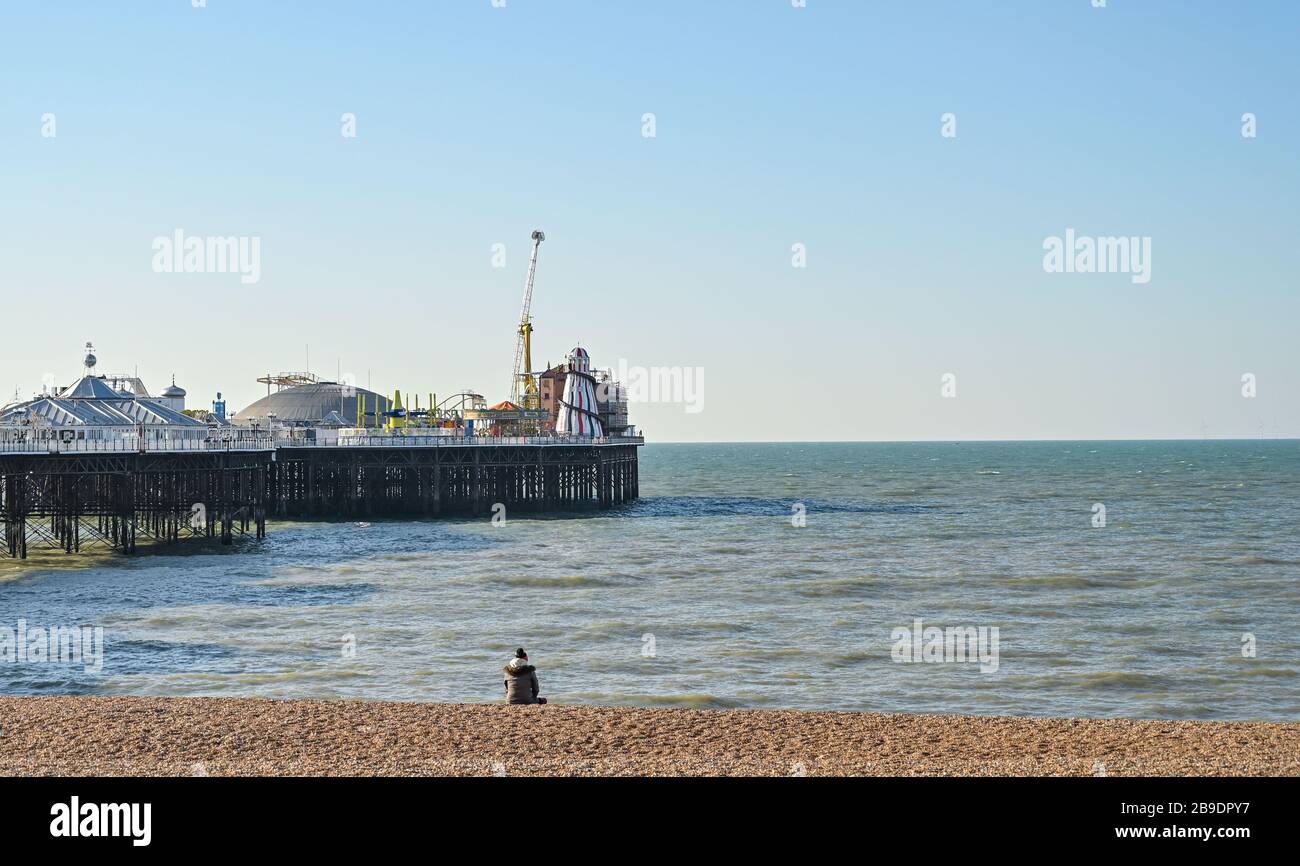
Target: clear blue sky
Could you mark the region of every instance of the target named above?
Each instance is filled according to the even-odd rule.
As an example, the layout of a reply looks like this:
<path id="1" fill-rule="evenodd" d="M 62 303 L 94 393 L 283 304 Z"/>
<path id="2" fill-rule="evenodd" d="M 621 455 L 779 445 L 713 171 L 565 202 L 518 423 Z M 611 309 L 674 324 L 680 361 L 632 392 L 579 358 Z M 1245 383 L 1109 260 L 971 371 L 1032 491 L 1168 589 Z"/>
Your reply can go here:
<path id="1" fill-rule="evenodd" d="M 546 229 L 534 308 L 538 362 L 557 361 L 579 339 L 599 364 L 704 367 L 704 412 L 671 405 L 634 406 L 633 415 L 656 440 L 1053 438 L 1300 435 L 1300 302 L 1295 267 L 1300 211 L 1300 3 L 1149 0 L 979 2 L 812 0 L 801 10 L 784 0 L 621 2 L 577 0 L 302 2 L 151 0 L 70 3 L 6 3 L 0 14 L 0 313 L 0 396 L 77 376 L 81 343 L 95 341 L 104 372 L 135 369 L 158 391 L 174 372 L 196 406 L 223 390 L 235 408 L 262 394 L 257 375 L 311 364 L 323 376 L 347 371 L 380 390 L 452 391 L 473 386 L 494 401 L 506 395 L 529 230 Z M 246 287 L 232 274 L 154 274 L 151 241 L 180 227 L 190 235 L 260 236 L 262 282 Z M 1152 237 L 1152 281 L 1137 286 L 1124 274 L 1050 274 L 1043 271 L 1043 239 L 1065 233 Z M 507 244 L 507 268 L 491 268 L 492 244 Z M 957 375 L 957 398 L 940 397 L 941 375 Z M 1242 113 L 1258 116 L 1257 138 L 1241 137 Z M 790 267 L 793 243 L 807 245 L 808 267 Z M 957 115 L 957 138 L 939 135 L 944 112 Z M 340 135 L 342 113 L 357 115 L 357 138 Z M 1240 396 L 1242 374 L 1256 375 L 1258 397 Z M 56 115 L 57 138 L 41 136 L 43 114 Z M 640 135 L 645 112 L 656 114 L 656 138 Z"/>

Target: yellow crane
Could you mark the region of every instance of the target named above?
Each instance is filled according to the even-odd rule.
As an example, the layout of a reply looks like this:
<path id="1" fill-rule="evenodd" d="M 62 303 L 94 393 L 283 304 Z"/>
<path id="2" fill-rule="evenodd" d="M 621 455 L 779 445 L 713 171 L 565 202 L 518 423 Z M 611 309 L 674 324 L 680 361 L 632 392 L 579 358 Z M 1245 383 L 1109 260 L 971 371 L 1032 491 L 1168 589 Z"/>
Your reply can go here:
<path id="1" fill-rule="evenodd" d="M 534 230 L 531 235 L 533 244 L 527 272 L 524 296 L 517 336 L 515 357 L 511 387 L 511 402 L 525 409 L 540 409 L 540 400 L 537 380 L 531 363 L 531 335 L 533 330 L 531 322 L 531 303 L 539 248 L 546 235 L 540 230 Z"/>

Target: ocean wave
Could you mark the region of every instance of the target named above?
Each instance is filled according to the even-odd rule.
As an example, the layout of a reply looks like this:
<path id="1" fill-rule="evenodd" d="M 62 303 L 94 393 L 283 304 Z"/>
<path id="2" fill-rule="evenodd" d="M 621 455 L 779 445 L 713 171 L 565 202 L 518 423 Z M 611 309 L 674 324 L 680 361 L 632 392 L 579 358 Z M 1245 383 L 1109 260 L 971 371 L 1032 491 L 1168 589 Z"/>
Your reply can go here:
<path id="1" fill-rule="evenodd" d="M 1258 565 L 1300 565 L 1300 560 L 1257 555 L 1246 555 L 1238 557 L 1227 557 L 1220 560 L 1220 564 L 1241 566 Z"/>
<path id="2" fill-rule="evenodd" d="M 373 584 L 339 583 L 295 583 L 267 585 L 260 582 L 255 584 L 246 584 L 230 593 L 228 602 L 253 606 L 276 607 L 316 607 L 352 603 L 372 595 L 378 591 Z"/>
<path id="3" fill-rule="evenodd" d="M 606 704 L 648 707 L 660 707 L 698 709 L 736 709 L 751 706 L 755 701 L 724 697 L 703 693 L 694 693 L 661 695 L 618 693 L 603 694 L 597 693 L 580 693 L 564 697 L 568 700 L 577 699 Z"/>
<path id="4" fill-rule="evenodd" d="M 1248 664 L 1232 670 L 1231 675 L 1239 677 L 1288 678 L 1294 678 L 1300 675 L 1300 671 L 1289 668 L 1275 668 Z"/>
<path id="5" fill-rule="evenodd" d="M 530 575 L 486 576 L 481 579 L 487 582 L 502 583 L 509 586 L 547 588 L 571 588 L 616 586 L 619 582 L 608 578 L 582 574 L 550 575 Z"/>
<path id="6" fill-rule="evenodd" d="M 1118 582 L 1101 580 L 1078 574 L 1057 574 L 1035 575 L 996 578 L 997 583 L 1008 586 L 1027 586 L 1074 589 L 1086 589 L 1110 587 L 1120 585 Z"/>
<path id="7" fill-rule="evenodd" d="M 805 598 L 829 598 L 863 596 L 868 594 L 879 595 L 880 583 L 877 578 L 864 576 L 857 578 L 843 578 L 831 580 L 800 580 L 793 584 L 794 591 Z"/>
<path id="8" fill-rule="evenodd" d="M 674 627 L 677 632 L 688 636 L 698 634 L 714 635 L 719 634 L 737 634 L 749 631 L 752 627 L 746 622 L 730 620 L 703 620 Z"/>
<path id="9" fill-rule="evenodd" d="M 1110 689 L 1127 690 L 1158 689 L 1167 687 L 1170 683 L 1169 677 L 1154 674 L 1117 671 L 1103 671 L 1066 676 L 1082 688 L 1106 690 Z"/>
<path id="10" fill-rule="evenodd" d="M 565 631 L 565 635 L 575 642 L 592 641 L 601 641 L 611 639 L 640 641 L 642 637 L 648 630 L 644 623 L 637 623 L 619 620 L 591 622 Z"/>
<path id="11" fill-rule="evenodd" d="M 887 648 L 872 652 L 860 651 L 853 651 L 826 655 L 823 660 L 830 666 L 836 668 L 849 667 L 861 665 L 866 662 L 891 662 Z"/>
<path id="12" fill-rule="evenodd" d="M 1187 550 L 1181 558 L 1184 562 L 1205 564 L 1216 566 L 1236 566 L 1266 564 L 1270 565 L 1275 564 L 1283 565 L 1294 564 L 1300 564 L 1299 561 L 1250 553 L 1242 554 L 1225 553 L 1218 551 L 1210 552 Z"/>
<path id="13" fill-rule="evenodd" d="M 933 511 L 943 506 L 932 503 L 889 504 L 835 501 L 795 497 L 779 499 L 764 497 L 732 496 L 665 496 L 661 497 L 644 497 L 614 516 L 631 517 L 689 517 L 734 516 L 790 517 L 794 504 L 803 505 L 807 513 L 882 514 L 921 514 Z"/>

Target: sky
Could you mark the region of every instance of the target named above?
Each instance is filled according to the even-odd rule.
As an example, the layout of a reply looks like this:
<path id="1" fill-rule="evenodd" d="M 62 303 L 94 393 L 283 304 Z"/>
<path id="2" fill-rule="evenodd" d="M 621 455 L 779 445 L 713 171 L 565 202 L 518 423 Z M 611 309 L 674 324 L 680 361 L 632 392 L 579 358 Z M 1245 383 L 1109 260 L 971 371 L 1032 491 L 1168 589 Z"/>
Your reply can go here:
<path id="1" fill-rule="evenodd" d="M 1242 0 L 1052 0 L 868 2 L 864 0 L 667 0 L 639 3 L 592 0 L 310 0 L 136 0 L 130 3 L 73 0 L 0 6 L 0 402 L 77 378 L 85 342 L 95 343 L 101 373 L 137 372 L 156 394 L 174 377 L 198 408 L 223 391 L 234 410 L 265 394 L 259 375 L 307 368 L 387 393 L 479 391 L 492 403 L 507 397 L 531 230 L 544 229 L 533 307 L 535 366 L 558 362 L 579 342 L 597 365 L 695 387 L 630 407 L 650 441 L 1071 439 L 1300 436 L 1300 303 L 1295 265 L 1300 212 L 1300 3 Z M 258 281 L 233 273 L 165 272 L 154 245 L 180 229 L 184 237 L 257 239 Z M 1150 239 L 1147 274 L 1048 271 L 1044 244 L 1071 237 Z"/>

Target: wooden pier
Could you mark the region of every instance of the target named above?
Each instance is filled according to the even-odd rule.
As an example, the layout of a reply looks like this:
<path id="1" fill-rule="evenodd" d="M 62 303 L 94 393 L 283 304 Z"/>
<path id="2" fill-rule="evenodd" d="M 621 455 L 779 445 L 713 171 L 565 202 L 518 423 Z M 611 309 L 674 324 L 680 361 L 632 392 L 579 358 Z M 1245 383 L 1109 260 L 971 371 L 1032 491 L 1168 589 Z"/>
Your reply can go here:
<path id="1" fill-rule="evenodd" d="M 301 517 L 344 517 L 398 515 L 484 515 L 499 504 L 509 511 L 533 512 L 607 508 L 638 498 L 637 446 L 629 444 L 557 445 L 496 445 L 456 447 L 332 447 L 279 449 L 272 471 L 271 498 L 277 515 Z"/>
<path id="2" fill-rule="evenodd" d="M 71 553 L 98 546 L 132 553 L 141 539 L 172 543 L 183 537 L 203 536 L 231 544 L 235 533 L 264 537 L 266 524 L 268 460 L 265 452 L 234 451 L 193 453 L 28 454 L 0 456 L 0 517 L 4 530 L 3 555 L 26 559 L 30 547 L 58 549 Z"/>
<path id="3" fill-rule="evenodd" d="M 26 559 L 31 549 L 52 549 L 73 553 L 97 546 L 132 553 L 140 540 L 169 544 L 198 535 L 230 544 L 236 535 L 265 536 L 268 516 L 321 519 L 394 516 L 487 515 L 497 513 L 565 511 L 615 507 L 639 496 L 637 448 L 640 442 L 585 442 L 539 439 L 507 444 L 410 444 L 391 439 L 378 446 L 280 446 L 254 449 L 165 452 L 0 453 L 0 518 L 4 540 L 0 556 Z"/>

